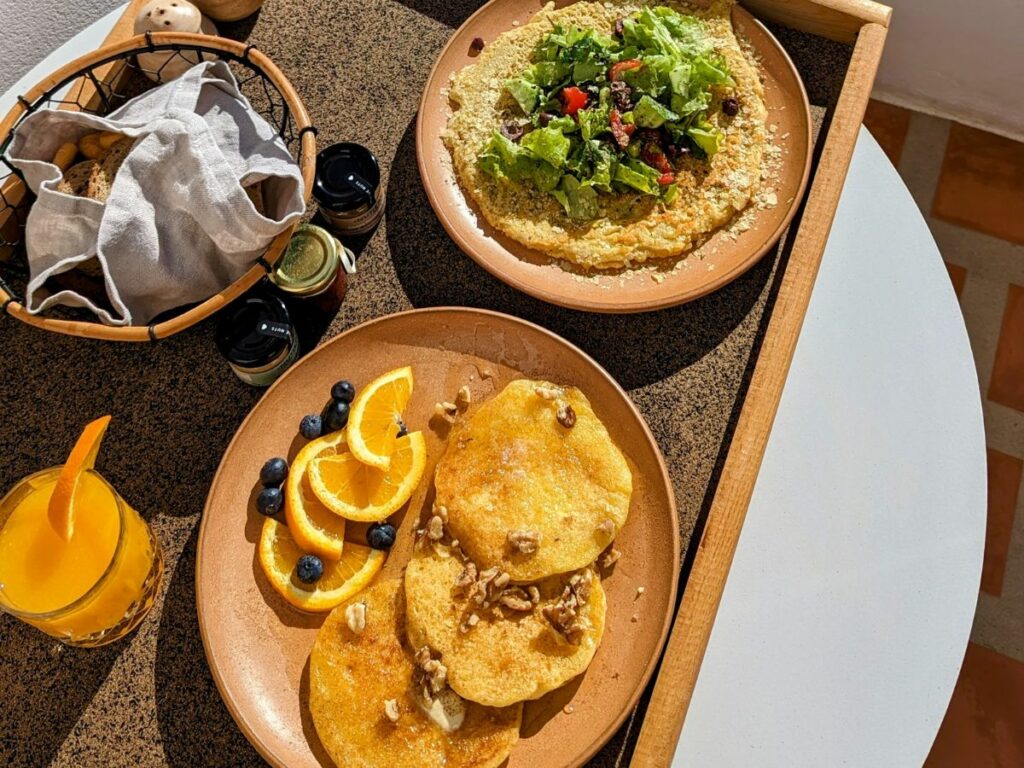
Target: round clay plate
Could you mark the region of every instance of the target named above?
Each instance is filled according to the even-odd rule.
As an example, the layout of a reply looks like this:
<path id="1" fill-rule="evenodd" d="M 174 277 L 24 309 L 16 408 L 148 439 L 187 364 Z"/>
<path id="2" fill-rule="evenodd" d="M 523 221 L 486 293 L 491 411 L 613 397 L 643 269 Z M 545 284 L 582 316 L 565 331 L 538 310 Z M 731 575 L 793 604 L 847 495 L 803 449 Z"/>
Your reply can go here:
<path id="1" fill-rule="evenodd" d="M 762 24 L 738 5 L 732 9 L 734 28 L 756 49 L 768 110 L 769 141 L 778 149 L 763 191 L 769 205 L 756 211 L 751 220 L 717 231 L 700 246 L 679 259 L 664 259 L 639 268 L 582 274 L 566 263 L 527 247 L 491 227 L 463 193 L 455 177 L 450 155 L 441 137 L 453 108 L 447 96 L 451 76 L 474 61 L 471 43 L 478 36 L 488 43 L 517 23 L 525 25 L 544 4 L 543 0 L 491 0 L 464 23 L 443 49 L 427 81 L 418 115 L 416 137 L 418 164 L 425 191 L 442 225 L 462 250 L 495 277 L 524 292 L 553 304 L 589 311 L 615 313 L 647 311 L 686 303 L 721 287 L 747 271 L 776 244 L 795 213 L 807 183 L 811 157 L 811 127 L 808 101 L 802 82 L 786 52 Z M 560 0 L 554 4 L 559 8 L 572 3 Z"/>
<path id="2" fill-rule="evenodd" d="M 508 768 L 577 766 L 593 755 L 627 718 L 654 669 L 674 610 L 679 558 L 678 525 L 673 492 L 659 448 L 635 406 L 608 374 L 580 350 L 542 328 L 508 316 L 478 310 L 445 308 L 405 312 L 372 321 L 342 334 L 303 359 L 269 390 L 239 429 L 224 456 L 209 493 L 199 536 L 196 585 L 199 622 L 209 665 L 225 703 L 242 731 L 272 766 L 299 768 L 333 765 L 317 738 L 308 709 L 308 658 L 323 615 L 306 614 L 287 605 L 268 584 L 257 561 L 256 547 L 263 520 L 254 506 L 260 466 L 269 456 L 293 457 L 305 442 L 296 432 L 303 414 L 320 411 L 335 380 L 348 378 L 359 388 L 390 369 L 411 364 L 415 378 L 414 392 L 404 418 L 410 429 L 425 432 L 429 455 L 424 480 L 406 507 L 392 518 L 400 532 L 379 579 L 400 579 L 412 549 L 414 529 L 433 496 L 433 468 L 445 448 L 445 436 L 431 420 L 437 401 L 452 401 L 463 384 L 472 390 L 472 409 L 518 377 L 542 378 L 581 388 L 631 464 L 634 487 L 629 518 L 615 544 L 623 555 L 603 581 L 608 595 L 607 630 L 593 662 L 585 674 L 525 708 L 520 741 L 511 755 Z"/>

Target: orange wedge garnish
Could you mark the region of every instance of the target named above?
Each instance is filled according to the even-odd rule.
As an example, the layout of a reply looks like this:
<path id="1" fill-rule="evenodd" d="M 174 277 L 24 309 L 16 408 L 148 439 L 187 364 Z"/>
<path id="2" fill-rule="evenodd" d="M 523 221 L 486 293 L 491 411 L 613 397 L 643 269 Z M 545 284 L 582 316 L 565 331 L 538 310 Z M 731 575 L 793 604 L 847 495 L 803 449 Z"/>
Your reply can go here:
<path id="1" fill-rule="evenodd" d="M 362 388 L 352 404 L 347 426 L 347 436 L 349 449 L 360 462 L 380 470 L 388 470 L 394 452 L 402 414 L 413 391 L 414 379 L 411 367 L 407 366 L 386 373 Z"/>
<path id="2" fill-rule="evenodd" d="M 66 541 L 70 541 L 74 530 L 74 499 L 79 480 L 84 472 L 93 468 L 101 443 L 111 419 L 108 414 L 93 421 L 86 426 L 72 450 L 57 479 L 48 507 L 48 519 L 54 530 Z"/>

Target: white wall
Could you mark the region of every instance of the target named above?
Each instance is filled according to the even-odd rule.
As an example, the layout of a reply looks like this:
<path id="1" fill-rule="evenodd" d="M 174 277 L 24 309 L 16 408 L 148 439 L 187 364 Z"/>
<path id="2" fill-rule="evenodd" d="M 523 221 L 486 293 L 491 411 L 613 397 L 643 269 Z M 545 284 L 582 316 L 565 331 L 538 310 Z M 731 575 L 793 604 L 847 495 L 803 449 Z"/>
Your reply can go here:
<path id="1" fill-rule="evenodd" d="M 884 100 L 968 123 L 1015 138 L 1024 139 L 1024 0 L 882 0 L 893 7 L 893 17 L 885 52 L 876 83 L 876 95 Z"/>
<path id="2" fill-rule="evenodd" d="M 3 64 L 0 68 L 0 93 L 4 92 L 45 56 L 67 40 L 114 8 L 122 4 L 126 0 L 0 0 L 0 49 L 3 55 Z"/>

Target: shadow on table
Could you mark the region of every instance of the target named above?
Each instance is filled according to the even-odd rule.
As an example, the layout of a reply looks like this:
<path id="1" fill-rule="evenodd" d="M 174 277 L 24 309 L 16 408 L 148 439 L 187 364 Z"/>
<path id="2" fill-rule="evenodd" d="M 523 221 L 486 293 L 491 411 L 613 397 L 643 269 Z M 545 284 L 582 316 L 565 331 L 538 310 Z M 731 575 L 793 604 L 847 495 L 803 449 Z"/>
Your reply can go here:
<path id="1" fill-rule="evenodd" d="M 262 766 L 266 765 L 235 724 L 221 699 L 206 662 L 198 625 L 194 590 L 198 522 L 179 559 L 168 585 L 160 623 L 155 668 L 155 680 L 158 724 L 167 764 L 172 767 L 219 766 Z"/>
<path id="2" fill-rule="evenodd" d="M 98 690 L 126 645 L 124 641 L 93 649 L 79 649 L 63 646 L 36 629 L 0 613 L 0 751 L 5 765 L 33 766 L 50 764 Z"/>
<path id="3" fill-rule="evenodd" d="M 473 13 L 478 10 L 481 4 L 478 0 L 398 0 L 405 6 L 444 24 L 454 29 L 458 27 Z"/>
<path id="4" fill-rule="evenodd" d="M 624 388 L 633 389 L 659 381 L 702 358 L 720 344 L 748 314 L 764 288 L 772 270 L 772 260 L 766 257 L 741 277 L 711 295 L 682 306 L 655 312 L 632 314 L 595 314 L 559 308 L 529 297 L 497 280 L 466 256 L 445 233 L 424 193 L 416 163 L 415 119 L 408 126 L 393 160 L 388 189 L 387 234 L 389 247 L 398 277 L 412 304 L 418 308 L 443 305 L 463 305 L 505 312 L 535 322 L 563 336 L 595 358 Z"/>

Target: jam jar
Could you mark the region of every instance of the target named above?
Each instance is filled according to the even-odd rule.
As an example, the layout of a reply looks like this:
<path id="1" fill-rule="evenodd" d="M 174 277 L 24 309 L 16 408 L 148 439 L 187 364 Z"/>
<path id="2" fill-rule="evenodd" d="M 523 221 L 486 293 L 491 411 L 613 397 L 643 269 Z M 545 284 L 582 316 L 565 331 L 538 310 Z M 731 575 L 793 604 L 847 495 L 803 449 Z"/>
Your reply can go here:
<path id="1" fill-rule="evenodd" d="M 380 181 L 380 167 L 376 156 L 368 149 L 358 144 L 345 142 L 332 145 L 321 151 L 317 156 L 313 195 L 322 214 L 332 228 L 341 235 L 354 236 L 366 234 L 378 224 L 384 214 L 385 194 Z"/>
<path id="2" fill-rule="evenodd" d="M 300 347 L 298 335 L 283 299 L 269 291 L 257 289 L 230 305 L 221 316 L 216 333 L 216 343 L 219 350 L 237 376 L 246 383 L 258 387 L 269 386 L 298 358 Z"/>
<path id="3" fill-rule="evenodd" d="M 350 251 L 322 227 L 308 224 L 298 226 L 284 253 L 270 274 L 271 281 L 283 295 L 297 324 L 303 349 L 311 349 L 337 314 L 347 290 L 347 273 L 355 272 L 355 263 Z"/>

